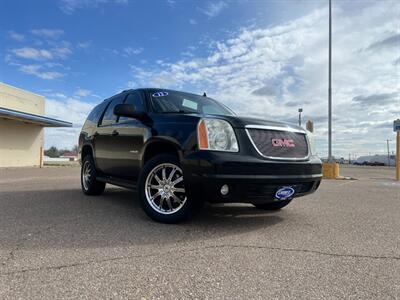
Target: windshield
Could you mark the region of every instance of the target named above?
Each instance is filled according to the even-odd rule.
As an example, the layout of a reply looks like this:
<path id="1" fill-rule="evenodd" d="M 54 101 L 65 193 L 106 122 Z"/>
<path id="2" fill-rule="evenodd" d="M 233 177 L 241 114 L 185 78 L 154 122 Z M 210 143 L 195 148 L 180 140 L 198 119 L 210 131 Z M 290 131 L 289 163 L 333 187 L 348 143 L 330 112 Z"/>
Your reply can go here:
<path id="1" fill-rule="evenodd" d="M 160 113 L 197 113 L 202 114 L 223 115 L 227 115 L 231 116 L 235 114 L 224 106 L 216 101 L 207 97 L 197 95 L 188 93 L 173 91 L 154 90 L 150 92 L 150 94 L 155 112 Z"/>

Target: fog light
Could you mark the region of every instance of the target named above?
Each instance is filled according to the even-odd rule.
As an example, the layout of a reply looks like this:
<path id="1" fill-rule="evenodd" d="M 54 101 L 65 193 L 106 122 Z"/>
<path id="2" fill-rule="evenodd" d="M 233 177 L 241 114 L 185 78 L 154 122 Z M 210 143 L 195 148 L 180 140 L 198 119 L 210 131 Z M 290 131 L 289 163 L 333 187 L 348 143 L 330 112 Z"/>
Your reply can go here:
<path id="1" fill-rule="evenodd" d="M 220 192 L 223 196 L 226 196 L 229 192 L 229 186 L 225 184 L 221 187 Z"/>

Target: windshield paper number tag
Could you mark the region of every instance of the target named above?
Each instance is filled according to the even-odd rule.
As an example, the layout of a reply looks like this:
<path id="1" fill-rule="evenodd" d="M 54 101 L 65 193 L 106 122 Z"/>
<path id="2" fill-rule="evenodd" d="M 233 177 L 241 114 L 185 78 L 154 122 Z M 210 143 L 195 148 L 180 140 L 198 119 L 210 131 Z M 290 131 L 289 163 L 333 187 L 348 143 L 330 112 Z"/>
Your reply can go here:
<path id="1" fill-rule="evenodd" d="M 198 104 L 196 102 L 186 99 L 184 99 L 182 105 L 184 107 L 191 108 L 189 109 L 197 110 Z"/>

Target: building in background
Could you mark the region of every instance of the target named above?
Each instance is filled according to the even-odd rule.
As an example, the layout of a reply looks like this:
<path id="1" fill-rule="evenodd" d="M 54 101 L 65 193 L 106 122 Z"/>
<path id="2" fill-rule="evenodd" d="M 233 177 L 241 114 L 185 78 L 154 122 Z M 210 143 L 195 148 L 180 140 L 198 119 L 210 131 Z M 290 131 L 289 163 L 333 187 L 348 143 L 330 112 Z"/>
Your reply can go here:
<path id="1" fill-rule="evenodd" d="M 44 127 L 72 127 L 72 123 L 50 118 L 44 116 L 45 112 L 45 97 L 16 88 L 0 82 L 0 167 L 42 166 L 43 162 Z"/>

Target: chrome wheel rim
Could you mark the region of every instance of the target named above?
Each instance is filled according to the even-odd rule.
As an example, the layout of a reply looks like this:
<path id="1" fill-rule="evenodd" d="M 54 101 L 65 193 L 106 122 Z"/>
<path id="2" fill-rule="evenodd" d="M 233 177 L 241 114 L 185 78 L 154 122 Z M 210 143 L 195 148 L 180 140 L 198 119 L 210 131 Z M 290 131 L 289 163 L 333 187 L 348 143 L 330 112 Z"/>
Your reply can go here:
<path id="1" fill-rule="evenodd" d="M 82 173 L 82 182 L 85 190 L 88 190 L 89 188 L 91 177 L 92 170 L 92 166 L 91 166 L 90 162 L 86 161 L 83 166 Z"/>
<path id="2" fill-rule="evenodd" d="M 155 167 L 147 176 L 145 184 L 145 192 L 146 198 L 151 207 L 158 213 L 166 215 L 175 213 L 183 207 L 187 199 L 183 182 L 183 171 L 177 166 L 170 163 L 164 163 Z"/>

